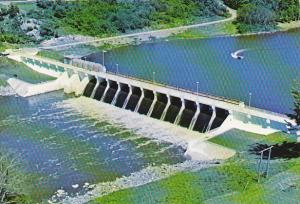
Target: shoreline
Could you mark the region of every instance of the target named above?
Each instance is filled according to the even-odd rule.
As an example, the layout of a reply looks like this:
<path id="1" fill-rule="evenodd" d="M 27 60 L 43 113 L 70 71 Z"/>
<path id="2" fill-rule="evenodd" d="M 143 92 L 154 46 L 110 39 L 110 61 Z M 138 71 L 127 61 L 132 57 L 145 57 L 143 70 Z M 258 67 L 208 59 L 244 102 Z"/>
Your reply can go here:
<path id="1" fill-rule="evenodd" d="M 115 40 L 111 40 L 105 41 L 105 39 L 101 42 L 88 43 L 84 44 L 84 43 L 81 45 L 90 45 L 96 47 L 97 49 L 101 49 L 110 50 L 117 48 L 131 46 L 136 46 L 147 43 L 152 43 L 164 41 L 181 40 L 195 40 L 204 39 L 223 38 L 246 37 L 277 34 L 285 32 L 291 32 L 294 30 L 300 29 L 300 25 L 295 25 L 297 26 L 288 27 L 270 31 L 255 32 L 247 33 L 242 33 L 223 35 L 209 35 L 190 37 L 179 37 L 175 35 L 190 31 L 190 29 L 187 30 L 180 33 L 176 33 L 176 34 L 173 33 L 167 36 L 161 37 L 155 38 L 157 39 L 145 38 L 141 38 L 137 40 L 133 38 L 129 37 L 119 38 L 121 39 Z M 70 48 L 74 46 L 75 45 L 66 45 L 64 50 L 70 49 Z M 70 35 L 68 36 L 63 36 L 60 38 L 72 38 L 75 36 Z M 78 36 L 76 37 L 83 38 L 91 38 L 88 36 Z M 57 49 L 48 49 L 51 50 L 58 51 L 61 49 L 55 50 Z M 43 49 L 41 46 L 42 50 L 49 50 L 47 49 Z"/>

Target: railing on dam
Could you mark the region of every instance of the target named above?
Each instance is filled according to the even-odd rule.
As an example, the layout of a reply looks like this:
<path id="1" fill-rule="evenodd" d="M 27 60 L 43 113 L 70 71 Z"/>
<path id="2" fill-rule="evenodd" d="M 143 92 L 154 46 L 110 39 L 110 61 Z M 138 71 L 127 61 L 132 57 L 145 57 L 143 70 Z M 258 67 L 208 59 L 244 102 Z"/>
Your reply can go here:
<path id="1" fill-rule="evenodd" d="M 133 80 L 155 85 L 167 88 L 173 90 L 175 90 L 187 93 L 212 99 L 228 103 L 235 105 L 243 105 L 244 103 L 238 100 L 233 99 L 229 99 L 225 97 L 215 96 L 210 94 L 206 94 L 201 92 L 196 92 L 186 89 L 172 86 L 159 82 L 149 80 L 145 79 L 137 78 L 133 76 L 118 73 L 110 71 L 106 71 L 105 73 L 106 73 Z M 38 65 L 43 66 L 48 69 L 50 67 L 46 64 L 48 63 L 52 63 L 56 64 L 60 63 L 63 64 L 57 67 L 60 67 L 64 65 L 73 66 L 73 65 L 64 63 L 50 59 L 42 59 L 39 57 L 33 56 L 31 57 L 23 57 L 23 58 L 31 61 L 28 62 L 32 63 L 36 63 L 31 60 L 40 61 L 43 63 L 38 62 Z M 99 72 L 99 70 L 98 69 L 94 69 L 90 67 L 79 67 L 82 69 L 89 71 Z M 65 66 L 64 67 L 64 68 L 71 69 L 73 68 Z"/>
<path id="2" fill-rule="evenodd" d="M 148 89 L 147 88 L 147 84 L 165 88 L 171 92 L 173 91 L 185 93 L 195 96 L 194 99 L 195 101 L 198 96 L 202 98 L 202 102 L 200 103 L 205 103 L 205 99 L 208 99 L 207 103 L 214 106 L 235 112 L 242 113 L 250 120 L 252 115 L 257 117 L 264 118 L 269 125 L 270 120 L 279 122 L 284 123 L 287 121 L 291 121 L 288 117 L 282 114 L 276 113 L 270 111 L 252 107 L 246 106 L 243 101 L 229 99 L 224 97 L 215 96 L 182 88 L 172 86 L 158 82 L 153 80 L 137 78 L 133 76 L 126 75 L 110 71 L 102 72 L 97 71 L 90 68 L 86 69 L 83 67 L 76 67 L 72 65 L 49 59 L 42 58 L 35 56 L 21 56 L 22 60 L 26 63 L 43 67 L 50 70 L 62 73 L 63 72 L 80 73 L 84 73 L 85 75 L 96 76 L 109 79 L 111 75 L 111 79 L 118 80 L 116 77 L 127 79 L 130 81 L 134 81 L 144 83 L 144 88 Z"/>
<path id="3" fill-rule="evenodd" d="M 166 88 L 183 92 L 191 94 L 208 98 L 221 101 L 228 103 L 230 103 L 236 105 L 240 105 L 244 103 L 238 100 L 225 98 L 226 97 L 215 96 L 210 94 L 206 94 L 202 92 L 198 92 L 198 93 L 191 90 L 186 89 L 172 86 L 160 82 L 152 81 L 150 80 L 137 78 L 129 75 L 126 75 L 110 71 L 106 71 L 108 74 L 119 76 L 128 79 L 134 80 L 142 82 L 156 85 L 161 86 Z"/>

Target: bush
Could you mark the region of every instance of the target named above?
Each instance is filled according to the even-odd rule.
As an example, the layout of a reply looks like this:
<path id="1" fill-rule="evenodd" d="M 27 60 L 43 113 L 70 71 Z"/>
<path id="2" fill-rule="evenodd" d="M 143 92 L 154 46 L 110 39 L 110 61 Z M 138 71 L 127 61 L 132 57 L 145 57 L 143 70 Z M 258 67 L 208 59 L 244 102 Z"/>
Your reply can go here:
<path id="1" fill-rule="evenodd" d="M 238 28 L 241 33 L 247 32 L 266 31 L 267 31 L 275 27 L 276 23 L 276 16 L 272 10 L 262 6 L 258 5 L 249 4 L 245 4 L 239 8 L 237 12 L 238 14 L 237 20 L 238 24 Z"/>
<path id="2" fill-rule="evenodd" d="M 9 9 L 8 7 L 7 13 L 8 13 L 10 18 L 14 18 L 15 17 L 19 14 L 20 10 L 19 10 L 18 6 L 14 5 L 15 4 L 10 4 Z"/>

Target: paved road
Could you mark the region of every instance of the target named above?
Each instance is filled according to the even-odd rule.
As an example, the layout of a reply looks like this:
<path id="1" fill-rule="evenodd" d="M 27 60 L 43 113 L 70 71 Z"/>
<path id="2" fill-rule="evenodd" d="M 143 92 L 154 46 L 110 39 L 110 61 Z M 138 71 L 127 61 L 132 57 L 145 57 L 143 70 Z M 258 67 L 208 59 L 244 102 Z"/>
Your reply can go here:
<path id="1" fill-rule="evenodd" d="M 232 21 L 236 19 L 237 15 L 236 11 L 228 7 L 227 8 L 228 10 L 231 15 L 230 17 L 225 19 L 214 21 L 203 23 L 196 24 L 171 28 L 158 30 L 142 32 L 117 36 L 113 37 L 104 38 L 91 40 L 86 40 L 78 42 L 74 42 L 57 45 L 51 46 L 42 46 L 38 48 L 45 49 L 52 49 L 64 47 L 68 46 L 72 46 L 84 44 L 95 43 L 103 41 L 109 41 L 116 40 L 124 38 L 136 37 L 139 38 L 142 36 L 166 36 L 166 34 L 178 33 L 179 32 L 192 28 L 204 27 L 205 26 L 218 24 Z"/>

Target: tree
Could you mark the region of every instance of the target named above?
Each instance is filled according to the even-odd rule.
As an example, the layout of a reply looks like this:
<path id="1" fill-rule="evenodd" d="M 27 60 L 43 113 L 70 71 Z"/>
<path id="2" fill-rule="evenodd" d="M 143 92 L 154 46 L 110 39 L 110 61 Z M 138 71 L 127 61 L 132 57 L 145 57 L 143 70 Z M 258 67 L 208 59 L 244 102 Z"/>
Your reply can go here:
<path id="1" fill-rule="evenodd" d="M 240 32 L 251 32 L 260 30 L 264 30 L 264 31 L 272 29 L 276 24 L 274 11 L 266 7 L 259 5 L 249 4 L 245 4 L 239 8 L 237 12 L 238 14 L 237 20 L 238 24 L 238 28 Z"/>
<path id="2" fill-rule="evenodd" d="M 7 9 L 3 8 L 1 8 L 0 11 L 0 16 L 3 17 L 7 15 L 8 13 Z"/>
<path id="3" fill-rule="evenodd" d="M 47 0 L 37 0 L 36 3 L 37 7 L 44 9 L 45 9 L 49 8 L 53 6 L 54 2 Z"/>
<path id="4" fill-rule="evenodd" d="M 293 86 L 291 90 L 291 94 L 292 94 L 294 100 L 293 105 L 294 103 L 293 113 L 291 114 L 287 114 L 291 119 L 295 120 L 298 126 L 300 126 L 300 81 L 295 81 Z"/>
<path id="5" fill-rule="evenodd" d="M 19 13 L 20 12 L 19 7 L 13 4 L 10 4 L 9 9 L 8 7 L 7 13 L 8 13 L 10 18 L 12 18 L 16 17 Z"/>
<path id="6" fill-rule="evenodd" d="M 19 199 L 23 196 L 25 195 L 25 188 L 26 188 L 24 175 L 20 173 L 19 168 L 20 168 L 19 163 L 16 159 L 16 158 L 11 155 L 3 153 L 2 154 L 2 150 L 0 153 L 0 203 L 2 204 L 15 203 L 14 201 L 15 199 Z"/>

